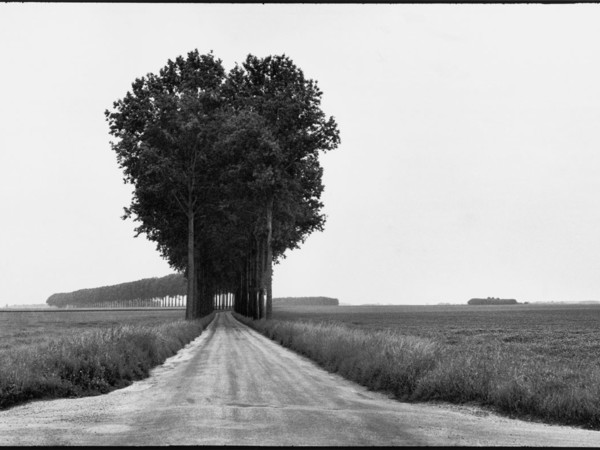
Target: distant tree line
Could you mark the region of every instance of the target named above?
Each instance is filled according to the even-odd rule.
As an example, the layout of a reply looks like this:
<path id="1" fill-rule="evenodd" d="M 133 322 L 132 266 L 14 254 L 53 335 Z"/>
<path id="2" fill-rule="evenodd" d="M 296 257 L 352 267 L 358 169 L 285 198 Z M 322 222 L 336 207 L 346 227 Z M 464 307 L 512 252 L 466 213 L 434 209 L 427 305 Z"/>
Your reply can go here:
<path id="1" fill-rule="evenodd" d="M 237 312 L 255 318 L 270 318 L 272 313 L 272 265 L 282 258 L 286 250 L 298 248 L 313 231 L 322 230 L 325 222 L 320 199 L 323 188 L 319 153 L 336 148 L 340 141 L 336 122 L 320 109 L 321 92 L 315 81 L 306 78 L 301 70 L 285 55 L 261 58 L 251 55 L 227 73 L 212 53 L 201 55 L 196 50 L 168 62 L 157 74 L 150 73 L 133 81 L 131 91 L 105 112 L 111 135 L 117 139 L 111 143 L 124 174 L 124 181 L 134 185 L 132 201 L 123 216 L 137 221 L 136 234 L 146 234 L 169 264 L 186 278 L 186 318 L 191 319 L 209 314 L 213 310 L 215 296 L 229 301 Z"/>
<path id="2" fill-rule="evenodd" d="M 518 303 L 516 299 L 505 299 L 488 297 L 484 299 L 482 298 L 473 298 L 468 301 L 468 305 L 505 305 L 516 304 Z"/>
<path id="3" fill-rule="evenodd" d="M 287 306 L 298 305 L 321 306 L 339 306 L 339 300 L 335 298 L 323 297 L 284 297 L 280 298 L 273 298 L 273 306 L 282 306 L 289 305 Z"/>
<path id="4" fill-rule="evenodd" d="M 102 308 L 123 307 L 185 307 L 187 284 L 185 277 L 181 274 L 173 274 L 162 277 L 156 277 L 102 287 L 83 289 L 67 293 L 54 293 L 46 301 L 47 306 L 62 307 L 83 307 L 87 308 L 94 307 Z M 281 298 L 273 298 L 273 305 L 339 305 L 338 299 L 326 297 L 285 297 Z M 233 294 L 224 292 L 216 292 L 213 296 L 213 309 L 227 309 L 233 306 Z"/>
<path id="5" fill-rule="evenodd" d="M 67 293 L 56 293 L 51 295 L 46 302 L 49 306 L 64 307 L 169 307 L 185 306 L 186 281 L 181 274 L 173 274 L 163 277 L 146 278 L 136 281 L 94 288 L 83 289 Z"/>

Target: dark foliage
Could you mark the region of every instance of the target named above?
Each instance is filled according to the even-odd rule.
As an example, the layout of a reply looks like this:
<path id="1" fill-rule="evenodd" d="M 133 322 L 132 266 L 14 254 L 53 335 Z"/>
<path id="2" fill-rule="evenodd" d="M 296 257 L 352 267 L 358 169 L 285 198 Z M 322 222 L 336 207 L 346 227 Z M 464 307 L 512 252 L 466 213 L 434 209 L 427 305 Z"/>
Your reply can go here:
<path id="1" fill-rule="evenodd" d="M 296 305 L 315 306 L 339 306 L 339 300 L 335 298 L 323 297 L 285 297 L 281 298 L 273 298 L 273 306 L 292 306 Z"/>
<path id="2" fill-rule="evenodd" d="M 261 58 L 251 55 L 227 74 L 213 54 L 201 55 L 196 50 L 167 63 L 158 75 L 149 74 L 136 80 L 124 98 L 113 103 L 113 111 L 105 111 L 111 133 L 117 140 L 112 145 L 127 182 L 134 185 L 134 195 L 125 215 L 141 223 L 135 231 L 147 234 L 174 269 L 184 273 L 187 280 L 187 301 L 186 318 L 200 317 L 212 312 L 214 295 L 233 293 L 235 311 L 254 317 L 270 317 L 272 308 L 272 265 L 289 249 L 298 248 L 311 232 L 323 229 L 325 218 L 321 212 L 322 170 L 318 158 L 318 153 L 336 148 L 340 141 L 336 123 L 332 117 L 327 118 L 320 108 L 321 93 L 315 81 L 305 78 L 303 73 L 286 55 Z"/>
<path id="3" fill-rule="evenodd" d="M 132 306 L 134 301 L 143 301 L 181 295 L 185 294 L 186 290 L 185 280 L 181 274 L 173 274 L 164 277 L 156 278 L 158 277 L 150 278 L 108 286 L 78 290 L 70 293 L 57 293 L 53 294 L 47 299 L 46 303 L 51 306 L 63 307 L 68 306 L 77 306 L 81 307 L 100 306 L 113 302 L 123 302 L 124 307 L 129 302 Z"/>
<path id="4" fill-rule="evenodd" d="M 489 297 L 484 299 L 480 298 L 473 298 L 466 302 L 470 305 L 503 305 L 518 304 L 517 300 L 513 299 L 507 299 L 493 298 Z"/>

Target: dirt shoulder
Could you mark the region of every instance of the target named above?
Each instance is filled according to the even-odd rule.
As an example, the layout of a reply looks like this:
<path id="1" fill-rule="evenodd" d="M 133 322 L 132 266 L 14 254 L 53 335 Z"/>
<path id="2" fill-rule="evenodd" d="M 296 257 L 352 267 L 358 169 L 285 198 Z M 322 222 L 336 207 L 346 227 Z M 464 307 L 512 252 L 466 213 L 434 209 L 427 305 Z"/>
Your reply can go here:
<path id="1" fill-rule="evenodd" d="M 600 446 L 600 432 L 514 420 L 471 407 L 461 408 L 443 405 L 401 403 L 325 371 L 309 360 L 277 344 L 233 319 L 229 313 L 219 313 L 209 327 L 195 340 L 152 372 L 149 378 L 102 396 L 34 402 L 0 412 L 0 445 L 311 445 L 423 445 Z"/>

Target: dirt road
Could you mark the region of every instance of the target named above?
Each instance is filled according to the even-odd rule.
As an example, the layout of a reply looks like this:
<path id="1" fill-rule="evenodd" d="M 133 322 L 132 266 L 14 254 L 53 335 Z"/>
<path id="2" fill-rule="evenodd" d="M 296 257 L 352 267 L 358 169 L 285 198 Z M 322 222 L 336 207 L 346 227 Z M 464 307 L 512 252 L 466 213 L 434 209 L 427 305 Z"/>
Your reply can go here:
<path id="1" fill-rule="evenodd" d="M 400 403 L 322 370 L 312 362 L 280 346 L 236 321 L 229 313 L 219 313 L 206 331 L 176 355 L 154 370 L 149 378 L 103 396 L 35 402 L 0 412 L 0 445 L 173 445 L 177 444 L 220 445 L 465 445 L 600 446 L 600 432 L 530 423 L 499 417 L 474 408 Z"/>

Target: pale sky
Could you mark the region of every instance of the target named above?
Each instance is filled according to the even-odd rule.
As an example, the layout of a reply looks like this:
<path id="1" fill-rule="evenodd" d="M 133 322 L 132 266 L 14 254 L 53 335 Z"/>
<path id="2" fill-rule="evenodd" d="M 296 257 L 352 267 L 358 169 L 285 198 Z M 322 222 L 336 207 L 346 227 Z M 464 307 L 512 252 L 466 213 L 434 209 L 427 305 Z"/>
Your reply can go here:
<path id="1" fill-rule="evenodd" d="M 134 238 L 134 222 L 119 219 L 130 200 L 131 187 L 123 184 L 103 112 L 125 95 L 135 78 L 160 69 L 169 60 L 197 48 L 202 54 L 213 50 L 227 71 L 251 53 L 258 56 L 286 53 L 323 91 L 322 109 L 338 121 L 342 142 L 338 149 L 323 156 L 326 226 L 274 269 L 274 296 L 328 295 L 348 304 L 381 303 L 397 304 L 462 303 L 473 297 L 503 297 L 526 301 L 600 300 L 600 4 L 547 5 L 380 5 L 108 4 L 49 4 L 0 4 L 0 305 L 43 303 L 52 294 L 166 275 L 173 272 L 146 237 Z"/>

